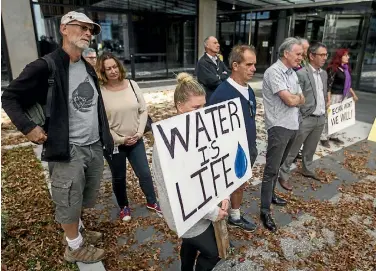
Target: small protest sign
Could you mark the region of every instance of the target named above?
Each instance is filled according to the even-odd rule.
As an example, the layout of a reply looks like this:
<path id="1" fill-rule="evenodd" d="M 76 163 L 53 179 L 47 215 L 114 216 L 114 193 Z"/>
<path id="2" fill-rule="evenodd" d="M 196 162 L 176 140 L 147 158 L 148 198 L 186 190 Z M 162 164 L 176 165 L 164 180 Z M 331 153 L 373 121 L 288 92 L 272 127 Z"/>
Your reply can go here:
<path id="1" fill-rule="evenodd" d="M 153 124 L 152 127 L 155 140 L 155 145 L 158 151 L 161 168 L 178 236 L 182 235 L 208 213 L 216 205 L 252 177 L 248 145 L 241 103 L 239 98 L 237 98 L 167 119 Z"/>
<path id="2" fill-rule="evenodd" d="M 327 121 L 328 125 L 328 133 L 329 135 L 337 132 L 350 126 L 355 124 L 355 103 L 352 98 L 348 98 L 350 99 L 346 99 L 340 103 L 332 104 L 328 110 L 328 117 Z"/>
<path id="3" fill-rule="evenodd" d="M 370 141 L 376 142 L 376 117 L 374 121 L 374 122 L 369 134 L 368 139 Z"/>

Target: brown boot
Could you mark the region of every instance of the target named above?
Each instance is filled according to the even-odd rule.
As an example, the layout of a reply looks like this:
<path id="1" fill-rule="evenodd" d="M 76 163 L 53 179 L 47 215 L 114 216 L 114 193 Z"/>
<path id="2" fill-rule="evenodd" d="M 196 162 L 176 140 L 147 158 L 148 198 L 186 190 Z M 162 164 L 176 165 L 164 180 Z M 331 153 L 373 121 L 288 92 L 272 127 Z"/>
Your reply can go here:
<path id="1" fill-rule="evenodd" d="M 64 259 L 68 262 L 73 263 L 80 262 L 88 264 L 93 263 L 95 263 L 104 259 L 105 255 L 105 251 L 102 249 L 100 249 L 88 244 L 84 241 L 78 249 L 74 250 L 73 250 L 68 246 L 67 245 L 65 251 L 64 255 Z"/>
<path id="2" fill-rule="evenodd" d="M 83 238 L 88 244 L 93 245 L 97 244 L 99 240 L 101 240 L 103 236 L 103 234 L 99 232 L 87 230 L 83 229 L 81 232 Z M 62 241 L 65 246 L 69 245 L 68 244 L 66 240 L 66 234 L 64 233 L 63 237 L 63 241 Z"/>
<path id="3" fill-rule="evenodd" d="M 293 188 L 291 184 L 288 183 L 288 181 L 286 181 L 279 177 L 278 180 L 282 188 L 286 189 L 284 190 L 292 191 Z"/>

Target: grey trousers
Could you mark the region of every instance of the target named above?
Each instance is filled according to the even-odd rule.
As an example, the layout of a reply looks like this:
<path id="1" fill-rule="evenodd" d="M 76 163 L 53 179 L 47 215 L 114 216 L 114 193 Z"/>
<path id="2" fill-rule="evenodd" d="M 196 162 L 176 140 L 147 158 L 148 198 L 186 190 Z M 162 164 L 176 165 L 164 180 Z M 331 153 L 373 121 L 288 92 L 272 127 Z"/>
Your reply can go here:
<path id="1" fill-rule="evenodd" d="M 331 138 L 337 138 L 338 136 L 337 132 L 330 135 L 328 135 L 328 131 L 327 118 L 325 120 L 326 122 L 324 126 L 324 129 L 321 135 L 320 141 L 321 140 L 328 140 Z M 344 97 L 343 95 L 333 94 L 331 96 L 331 105 L 338 103 L 340 103 L 343 101 Z"/>
<path id="2" fill-rule="evenodd" d="M 261 213 L 265 214 L 270 212 L 270 207 L 280 167 L 284 162 L 288 155 L 291 147 L 295 139 L 298 130 L 291 130 L 281 127 L 276 126 L 271 128 L 267 131 L 268 133 L 268 144 L 266 156 L 266 161 L 263 178 L 261 190 Z"/>
<path id="3" fill-rule="evenodd" d="M 284 180 L 288 180 L 290 176 L 290 168 L 303 143 L 302 158 L 302 172 L 306 174 L 313 174 L 314 172 L 312 165 L 313 158 L 316 148 L 325 125 L 325 115 L 318 117 L 309 116 L 303 119 L 296 137 L 294 142 L 286 159 L 281 167 L 279 176 Z"/>
<path id="4" fill-rule="evenodd" d="M 95 205 L 103 172 L 104 163 L 103 158 L 103 148 L 101 141 L 85 146 L 70 145 L 70 150 L 71 160 L 68 162 L 48 162 L 51 181 L 51 189 L 52 199 L 55 204 L 55 218 L 58 223 L 63 224 L 67 224 L 78 223 L 81 214 L 82 208 L 93 208 Z"/>

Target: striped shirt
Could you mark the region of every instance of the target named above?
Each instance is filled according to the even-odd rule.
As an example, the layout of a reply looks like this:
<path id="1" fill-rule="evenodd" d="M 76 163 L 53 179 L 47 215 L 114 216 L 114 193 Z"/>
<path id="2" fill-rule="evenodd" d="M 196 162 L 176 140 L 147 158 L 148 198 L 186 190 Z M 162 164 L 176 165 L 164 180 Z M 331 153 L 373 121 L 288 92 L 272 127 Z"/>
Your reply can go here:
<path id="1" fill-rule="evenodd" d="M 300 94 L 302 93 L 296 73 L 291 68 L 287 68 L 282 62 L 283 61 L 279 60 L 266 70 L 264 74 L 262 90 L 263 94 L 263 99 L 265 114 L 265 124 L 267 130 L 275 126 L 283 127 L 290 130 L 299 130 L 299 107 L 290 107 L 285 104 L 278 94 L 279 91 L 287 90 L 292 94 Z"/>

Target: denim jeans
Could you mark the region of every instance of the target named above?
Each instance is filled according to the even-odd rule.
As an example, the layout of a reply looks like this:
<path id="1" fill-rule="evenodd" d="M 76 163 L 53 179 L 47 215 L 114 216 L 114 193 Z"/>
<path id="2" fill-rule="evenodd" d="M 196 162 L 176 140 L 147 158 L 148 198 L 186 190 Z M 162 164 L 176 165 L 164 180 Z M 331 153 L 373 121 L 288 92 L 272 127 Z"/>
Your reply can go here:
<path id="1" fill-rule="evenodd" d="M 139 181 L 140 186 L 147 200 L 147 203 L 152 204 L 156 203 L 156 197 L 151 174 L 147 158 L 143 139 L 141 139 L 131 146 L 120 145 L 118 148 L 120 152 L 112 155 L 112 159 L 109 159 L 108 155 L 104 155 L 110 167 L 112 178 L 113 190 L 117 200 L 118 204 L 121 209 L 129 205 L 126 190 L 126 160 L 128 159 Z"/>

